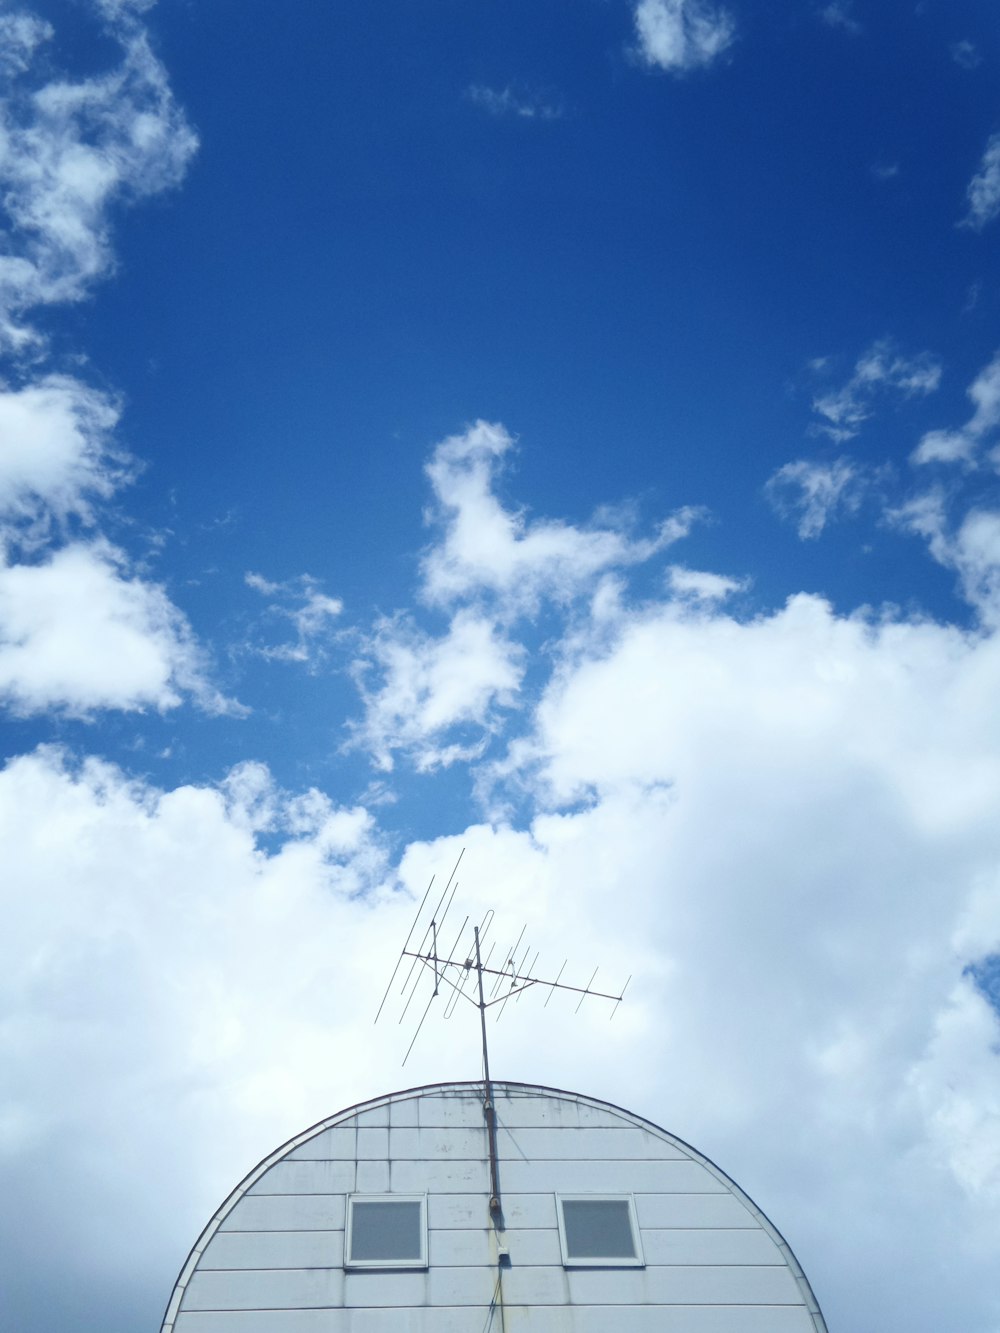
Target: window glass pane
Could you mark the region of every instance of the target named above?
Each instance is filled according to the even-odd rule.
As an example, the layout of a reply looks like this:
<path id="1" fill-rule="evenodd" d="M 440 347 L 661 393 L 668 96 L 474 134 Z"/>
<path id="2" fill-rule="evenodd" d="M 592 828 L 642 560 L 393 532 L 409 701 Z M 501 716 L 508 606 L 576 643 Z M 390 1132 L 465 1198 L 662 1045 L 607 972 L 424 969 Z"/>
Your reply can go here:
<path id="1" fill-rule="evenodd" d="M 630 1219 L 629 1206 L 627 1199 L 611 1200 L 563 1199 L 562 1204 L 567 1254 L 570 1259 L 634 1259 L 636 1255 Z"/>
<path id="2" fill-rule="evenodd" d="M 420 1261 L 422 1257 L 422 1243 L 421 1204 L 419 1200 L 405 1201 L 361 1201 L 356 1199 L 352 1202 L 351 1261 Z"/>

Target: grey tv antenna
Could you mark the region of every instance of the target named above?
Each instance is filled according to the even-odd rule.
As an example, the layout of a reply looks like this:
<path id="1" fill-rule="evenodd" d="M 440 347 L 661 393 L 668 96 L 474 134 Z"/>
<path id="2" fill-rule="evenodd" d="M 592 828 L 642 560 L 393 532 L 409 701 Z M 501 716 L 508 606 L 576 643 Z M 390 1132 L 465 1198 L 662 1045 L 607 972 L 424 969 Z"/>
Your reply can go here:
<path id="1" fill-rule="evenodd" d="M 617 994 L 595 990 L 596 967 L 586 986 L 575 986 L 561 980 L 569 959 L 564 961 L 553 981 L 535 974 L 539 951 L 528 964 L 532 948 L 523 942 L 527 928 L 525 924 L 512 947 L 507 950 L 500 965 L 491 965 L 496 949 L 496 939 L 491 942 L 484 960 L 482 951 L 494 924 L 494 911 L 490 908 L 477 925 L 466 915 L 448 953 L 443 952 L 441 936 L 458 888 L 457 873 L 465 852 L 463 848 L 428 920 L 425 911 L 436 878 L 432 875 L 375 1017 L 377 1023 L 401 970 L 406 970 L 399 993 L 403 1000 L 399 1023 L 403 1021 L 423 980 L 433 977 L 432 988 L 402 1063 L 407 1061 L 435 999 L 445 989 L 444 1019 L 450 1019 L 461 999 L 479 1008 L 485 1092 L 484 1109 L 489 1135 L 491 1186 L 490 1212 L 496 1217 L 501 1211 L 496 1139 L 496 1122 L 489 1066 L 486 1011 L 495 1007 L 498 1021 L 511 999 L 517 1001 L 524 992 L 536 986 L 548 990 L 544 1008 L 557 990 L 579 996 L 575 1013 L 588 997 L 612 1002 L 611 1019 L 623 999 L 631 976 Z M 470 991 L 466 989 L 474 975 L 475 984 Z"/>

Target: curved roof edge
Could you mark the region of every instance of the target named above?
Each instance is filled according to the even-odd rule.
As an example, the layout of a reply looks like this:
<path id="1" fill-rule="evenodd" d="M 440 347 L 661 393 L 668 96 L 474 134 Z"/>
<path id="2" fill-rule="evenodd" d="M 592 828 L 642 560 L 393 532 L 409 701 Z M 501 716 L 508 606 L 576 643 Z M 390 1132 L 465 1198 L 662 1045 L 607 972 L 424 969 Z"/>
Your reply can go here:
<path id="1" fill-rule="evenodd" d="M 316 1123 L 287 1140 L 258 1163 L 239 1183 L 212 1216 L 189 1253 L 178 1275 L 162 1321 L 160 1333 L 173 1333 L 175 1319 L 187 1285 L 205 1249 L 228 1214 L 262 1175 L 290 1152 L 320 1133 L 364 1111 L 429 1093 L 472 1091 L 480 1093 L 484 1086 L 481 1080 L 463 1080 L 417 1085 L 356 1103 Z M 640 1115 L 609 1101 L 563 1089 L 502 1079 L 492 1079 L 494 1091 L 508 1091 L 523 1095 L 537 1094 L 569 1100 L 611 1111 L 679 1146 L 720 1180 L 752 1213 L 783 1254 L 801 1292 L 817 1333 L 828 1333 L 826 1322 L 811 1286 L 793 1250 L 776 1226 L 748 1194 L 711 1159 L 678 1136 Z"/>

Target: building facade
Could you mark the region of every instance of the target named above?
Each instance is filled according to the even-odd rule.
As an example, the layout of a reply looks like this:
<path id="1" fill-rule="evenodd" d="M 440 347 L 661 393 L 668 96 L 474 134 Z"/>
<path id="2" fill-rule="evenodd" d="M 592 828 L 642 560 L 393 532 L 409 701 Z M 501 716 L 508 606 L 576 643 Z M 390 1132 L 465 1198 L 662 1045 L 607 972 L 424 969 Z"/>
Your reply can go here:
<path id="1" fill-rule="evenodd" d="M 398 1092 L 343 1111 L 304 1132 L 265 1159 L 226 1200 L 203 1232 L 178 1278 L 161 1328 L 164 1333 L 607 1333 L 827 1333 L 810 1285 L 787 1244 L 757 1206 L 714 1164 L 671 1134 L 621 1108 L 574 1093 L 498 1080 L 492 1084 L 496 1151 L 492 1172 L 483 1082 L 440 1084 Z"/>

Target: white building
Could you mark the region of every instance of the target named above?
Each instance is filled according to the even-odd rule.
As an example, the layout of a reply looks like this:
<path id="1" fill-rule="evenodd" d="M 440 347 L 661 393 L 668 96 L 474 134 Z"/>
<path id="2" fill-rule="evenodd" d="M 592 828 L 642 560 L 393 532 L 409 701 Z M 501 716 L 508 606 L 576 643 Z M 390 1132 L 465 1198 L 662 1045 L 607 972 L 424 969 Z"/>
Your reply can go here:
<path id="1" fill-rule="evenodd" d="M 809 1283 L 785 1241 L 756 1205 L 714 1164 L 670 1133 L 614 1105 L 553 1089 L 494 1080 L 497 1192 L 495 1200 L 483 1083 L 446 1083 L 402 1091 L 349 1109 L 305 1131 L 262 1162 L 221 1206 L 194 1247 L 171 1296 L 161 1333 L 533 1333 L 827 1333 Z"/>

